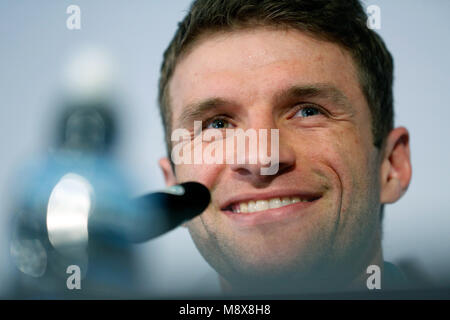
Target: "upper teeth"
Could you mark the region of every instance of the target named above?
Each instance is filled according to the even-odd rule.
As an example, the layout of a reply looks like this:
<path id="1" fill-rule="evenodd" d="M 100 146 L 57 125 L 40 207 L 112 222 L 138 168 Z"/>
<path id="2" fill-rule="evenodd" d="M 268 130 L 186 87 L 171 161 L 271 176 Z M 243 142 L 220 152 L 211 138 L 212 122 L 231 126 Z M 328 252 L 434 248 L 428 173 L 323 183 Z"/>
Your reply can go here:
<path id="1" fill-rule="evenodd" d="M 306 202 L 310 201 L 306 199 L 302 199 L 299 197 L 295 196 L 293 197 L 273 198 L 265 200 L 260 200 L 244 202 L 241 202 L 232 206 L 232 211 L 236 213 L 248 213 L 267 210 L 268 209 L 277 208 L 292 204 L 293 203 L 302 202 Z"/>

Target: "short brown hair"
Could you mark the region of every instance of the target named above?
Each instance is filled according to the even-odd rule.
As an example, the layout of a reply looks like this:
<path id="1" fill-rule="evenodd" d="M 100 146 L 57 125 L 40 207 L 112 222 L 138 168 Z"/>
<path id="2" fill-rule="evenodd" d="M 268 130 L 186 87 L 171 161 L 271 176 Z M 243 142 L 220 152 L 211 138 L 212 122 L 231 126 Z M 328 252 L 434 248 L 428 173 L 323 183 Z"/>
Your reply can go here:
<path id="1" fill-rule="evenodd" d="M 203 35 L 216 32 L 246 29 L 262 26 L 272 26 L 278 28 L 291 28 L 306 32 L 318 38 L 338 44 L 345 48 L 351 54 L 357 67 L 360 84 L 371 111 L 372 119 L 372 128 L 374 145 L 380 148 L 393 126 L 393 59 L 380 36 L 372 30 L 367 27 L 367 17 L 359 0 L 196 0 L 192 4 L 185 18 L 179 23 L 178 28 L 164 55 L 159 84 L 159 105 L 165 131 L 167 149 L 170 156 L 171 115 L 168 86 L 180 57 Z"/>

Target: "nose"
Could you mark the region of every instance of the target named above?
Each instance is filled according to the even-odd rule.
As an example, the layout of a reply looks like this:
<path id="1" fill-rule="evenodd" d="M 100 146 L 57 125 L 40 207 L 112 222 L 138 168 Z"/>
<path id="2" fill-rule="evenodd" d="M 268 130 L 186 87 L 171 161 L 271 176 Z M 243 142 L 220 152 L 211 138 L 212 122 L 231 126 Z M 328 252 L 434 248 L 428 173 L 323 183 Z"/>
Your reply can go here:
<path id="1" fill-rule="evenodd" d="M 233 173 L 237 175 L 240 179 L 244 179 L 254 184 L 266 183 L 274 179 L 278 176 L 290 171 L 294 168 L 296 160 L 294 150 L 280 138 L 279 129 L 258 129 L 257 139 L 252 139 L 250 134 L 245 137 L 245 150 L 236 146 L 235 151 L 236 157 L 230 167 Z M 257 143 L 257 148 L 253 144 Z"/>

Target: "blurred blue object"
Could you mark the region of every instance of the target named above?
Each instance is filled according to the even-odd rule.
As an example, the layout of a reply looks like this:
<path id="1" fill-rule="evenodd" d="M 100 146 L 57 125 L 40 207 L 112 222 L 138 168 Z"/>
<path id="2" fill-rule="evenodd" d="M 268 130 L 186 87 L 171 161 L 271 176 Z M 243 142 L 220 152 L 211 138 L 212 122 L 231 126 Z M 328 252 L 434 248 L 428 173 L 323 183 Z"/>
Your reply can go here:
<path id="1" fill-rule="evenodd" d="M 131 247 L 131 239 L 136 231 L 136 218 L 141 212 L 135 202 L 131 201 L 128 181 L 116 165 L 110 152 L 113 145 L 116 132 L 114 115 L 106 102 L 98 99 L 74 102 L 68 100 L 57 126 L 57 150 L 47 156 L 28 164 L 18 177 L 10 252 L 22 278 L 18 283 L 17 295 L 21 297 L 60 296 L 65 297 L 71 292 L 66 283 L 68 266 L 75 265 L 79 267 L 84 286 L 83 296 L 122 295 L 133 287 L 133 263 Z"/>

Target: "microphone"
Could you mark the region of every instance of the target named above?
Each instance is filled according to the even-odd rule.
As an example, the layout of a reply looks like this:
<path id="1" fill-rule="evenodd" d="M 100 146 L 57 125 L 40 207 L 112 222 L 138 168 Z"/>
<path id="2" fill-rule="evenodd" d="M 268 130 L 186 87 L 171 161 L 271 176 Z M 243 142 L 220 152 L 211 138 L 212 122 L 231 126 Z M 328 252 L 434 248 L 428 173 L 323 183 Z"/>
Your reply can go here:
<path id="1" fill-rule="evenodd" d="M 101 179 L 93 179 L 96 183 L 91 183 L 81 175 L 71 174 L 64 175 L 50 192 L 46 186 L 32 198 L 32 203 L 23 207 L 12 222 L 13 229 L 10 247 L 10 252 L 18 269 L 24 273 L 35 278 L 48 274 L 49 279 L 59 279 L 66 276 L 66 266 L 71 265 L 78 265 L 85 275 L 89 268 L 94 274 L 107 265 L 119 279 L 126 278 L 126 270 L 130 270 L 129 265 L 132 261 L 129 249 L 132 245 L 153 239 L 173 229 L 200 214 L 207 208 L 210 202 L 210 192 L 204 185 L 194 182 L 187 182 L 169 188 L 163 191 L 151 193 L 135 198 L 126 197 L 121 187 L 114 192 L 107 190 L 98 183 Z M 91 275 L 90 279 L 101 287 L 105 284 Z M 34 284 L 29 283 L 31 291 Z M 112 277 L 109 281 L 115 281 Z"/>
<path id="2" fill-rule="evenodd" d="M 101 236 L 101 237 L 118 238 L 126 242 L 137 243 L 148 241 L 169 231 L 200 214 L 206 209 L 210 202 L 210 194 L 208 189 L 202 184 L 195 182 L 187 182 L 169 188 L 164 191 L 150 193 L 131 200 L 131 205 L 134 209 L 128 210 L 127 214 L 116 214 L 109 212 L 97 212 L 91 215 L 89 219 L 89 238 Z"/>
<path id="3" fill-rule="evenodd" d="M 165 192 L 156 192 L 141 196 L 135 200 L 141 208 L 143 215 L 142 225 L 136 226 L 137 233 L 133 236 L 133 242 L 143 242 L 159 236 L 169 231 L 190 220 L 203 212 L 208 206 L 210 202 L 210 194 L 208 189 L 202 184 L 195 182 L 187 182 L 170 188 Z"/>

